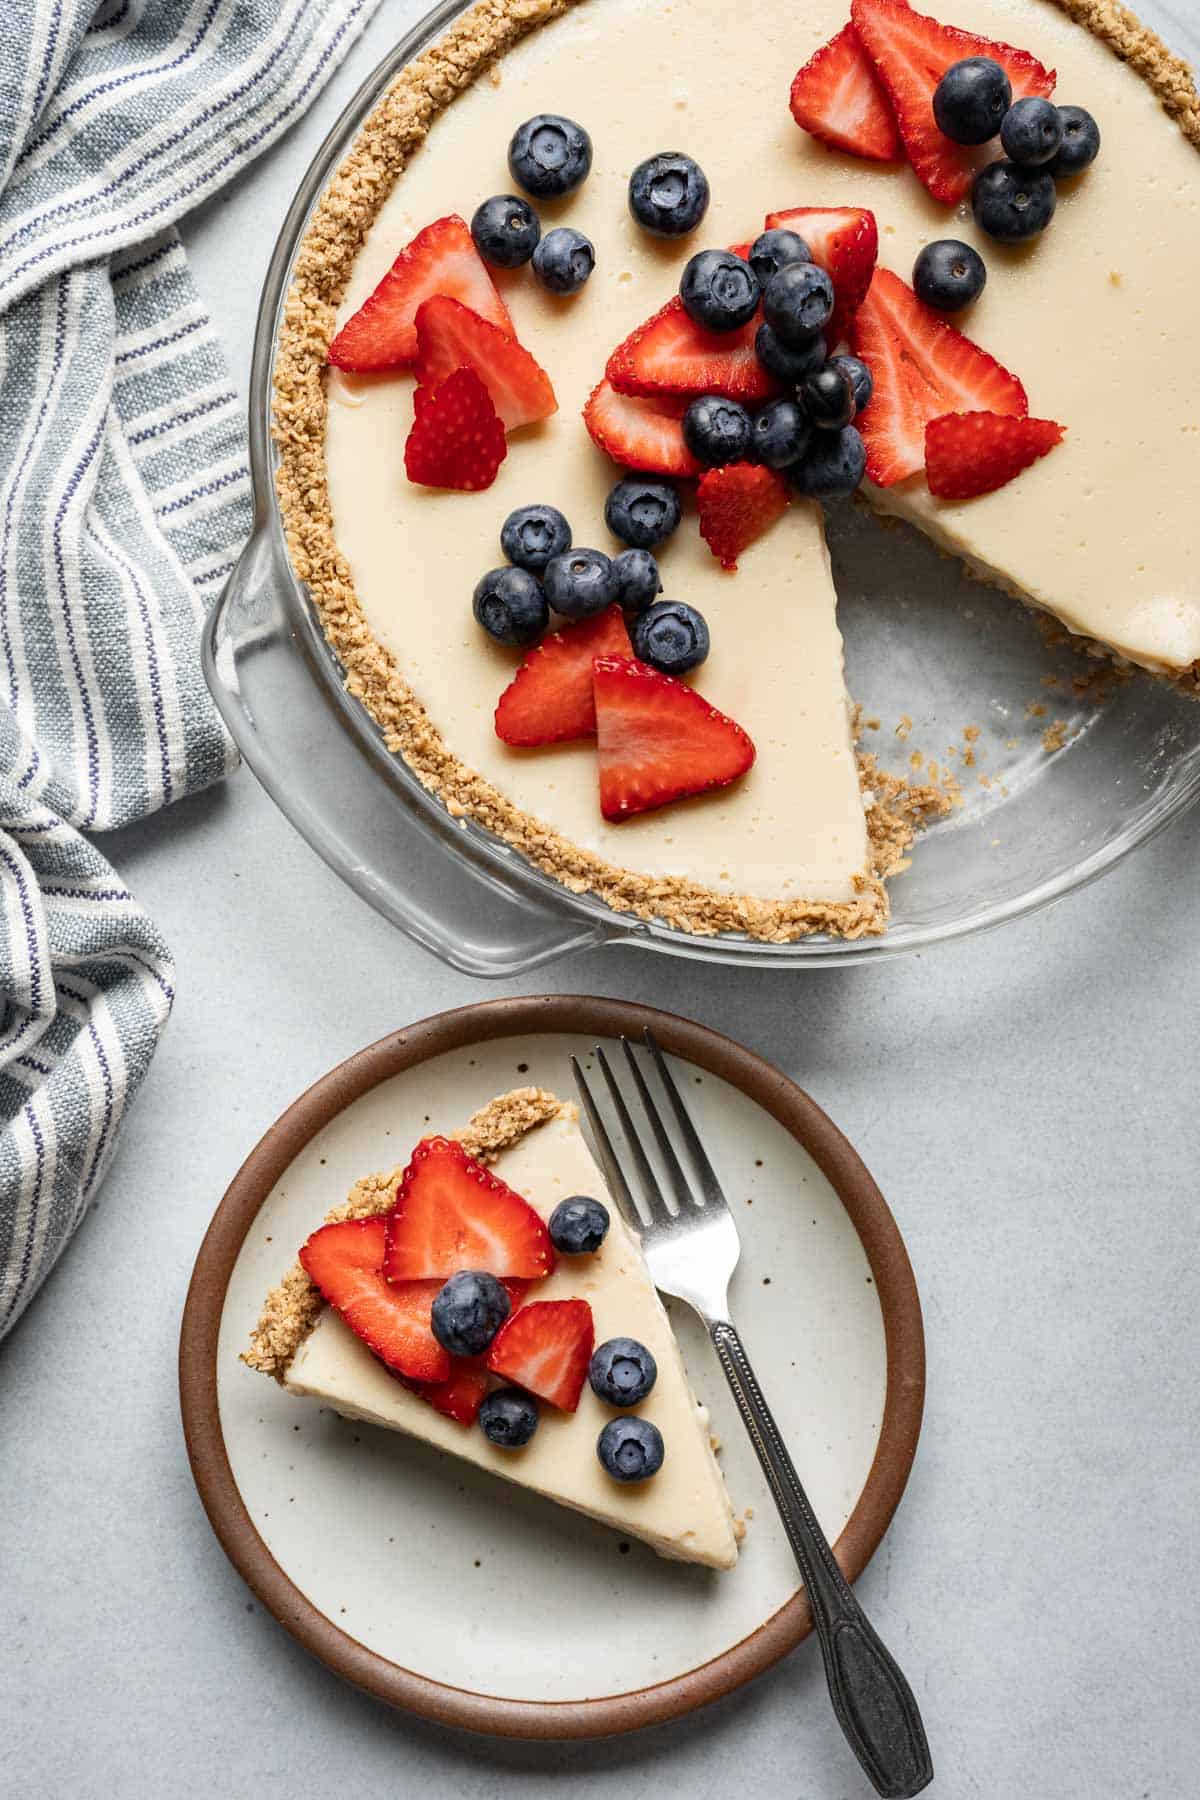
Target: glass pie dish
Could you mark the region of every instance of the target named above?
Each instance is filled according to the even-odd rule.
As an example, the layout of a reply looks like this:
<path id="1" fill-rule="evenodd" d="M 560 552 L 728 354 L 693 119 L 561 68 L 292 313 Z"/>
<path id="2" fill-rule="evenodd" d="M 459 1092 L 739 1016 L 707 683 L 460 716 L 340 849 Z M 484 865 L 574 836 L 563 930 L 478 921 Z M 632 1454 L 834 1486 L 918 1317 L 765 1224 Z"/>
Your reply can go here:
<path id="1" fill-rule="evenodd" d="M 861 708 L 863 747 L 893 773 L 956 777 L 961 803 L 920 838 L 909 867 L 889 882 L 893 916 L 885 936 L 847 940 L 818 934 L 779 945 L 733 935 L 701 936 L 616 911 L 594 896 L 571 892 L 481 827 L 450 813 L 386 747 L 374 719 L 344 688 L 343 671 L 290 564 L 274 490 L 270 403 L 278 326 L 295 256 L 315 201 L 370 109 L 401 67 L 428 46 L 464 6 L 454 0 L 431 13 L 372 73 L 327 138 L 295 195 L 270 263 L 260 307 L 251 380 L 250 437 L 255 499 L 255 531 L 207 627 L 204 650 L 206 677 L 230 732 L 259 780 L 313 849 L 377 910 L 450 964 L 469 973 L 510 977 L 571 950 L 613 942 L 749 966 L 804 967 L 898 955 L 999 925 L 1054 901 L 1106 871 L 1190 804 L 1200 791 L 1200 705 L 1166 683 L 1092 658 L 1063 632 L 1045 633 L 1033 612 L 977 582 L 907 527 L 884 525 L 862 504 L 831 508 L 828 523 L 850 691 Z"/>

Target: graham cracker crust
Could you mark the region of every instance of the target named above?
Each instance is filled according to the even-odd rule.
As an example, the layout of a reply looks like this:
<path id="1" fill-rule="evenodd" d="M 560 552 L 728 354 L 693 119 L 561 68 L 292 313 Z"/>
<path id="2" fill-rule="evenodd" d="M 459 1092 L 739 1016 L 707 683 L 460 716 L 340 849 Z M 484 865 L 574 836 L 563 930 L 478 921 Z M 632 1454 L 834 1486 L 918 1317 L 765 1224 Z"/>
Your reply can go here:
<path id="1" fill-rule="evenodd" d="M 680 877 L 653 878 L 623 869 L 583 849 L 525 812 L 452 753 L 393 657 L 372 633 L 334 533 L 324 459 L 326 402 L 323 378 L 337 310 L 359 248 L 395 182 L 445 106 L 528 33 L 579 4 L 581 0 L 479 0 L 437 43 L 404 69 L 367 118 L 317 205 L 300 244 L 280 328 L 275 364 L 273 434 L 278 453 L 276 487 L 292 567 L 313 598 L 327 639 L 344 666 L 346 690 L 363 704 L 395 752 L 454 817 L 469 818 L 509 844 L 572 892 L 591 892 L 613 908 L 693 934 L 738 933 L 767 942 L 787 942 L 821 931 L 852 939 L 883 932 L 890 911 L 884 881 L 903 867 L 917 829 L 951 809 L 955 797 L 938 784 L 916 784 L 880 771 L 873 757 L 859 754 L 859 775 L 867 805 L 869 866 L 855 878 L 855 898 L 838 904 L 724 895 Z M 1187 65 L 1117 0 L 1046 0 L 1103 42 L 1148 84 L 1189 141 L 1200 150 L 1200 98 Z"/>

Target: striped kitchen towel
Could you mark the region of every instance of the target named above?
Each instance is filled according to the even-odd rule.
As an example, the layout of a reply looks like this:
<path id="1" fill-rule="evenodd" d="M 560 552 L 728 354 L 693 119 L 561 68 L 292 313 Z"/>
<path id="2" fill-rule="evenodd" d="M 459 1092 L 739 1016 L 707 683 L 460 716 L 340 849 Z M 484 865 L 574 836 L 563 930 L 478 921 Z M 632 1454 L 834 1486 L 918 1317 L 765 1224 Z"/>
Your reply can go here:
<path id="1" fill-rule="evenodd" d="M 81 834 L 124 825 L 221 778 L 233 756 L 205 689 L 199 662 L 199 629 L 249 530 L 250 506 L 242 405 L 188 269 L 176 222 L 278 139 L 306 110 L 378 0 L 4 0 L 0 10 L 0 997 L 0 1337 L 15 1322 L 58 1257 L 103 1175 L 121 1124 L 171 1010 L 174 971 L 167 945 L 101 854 Z"/>

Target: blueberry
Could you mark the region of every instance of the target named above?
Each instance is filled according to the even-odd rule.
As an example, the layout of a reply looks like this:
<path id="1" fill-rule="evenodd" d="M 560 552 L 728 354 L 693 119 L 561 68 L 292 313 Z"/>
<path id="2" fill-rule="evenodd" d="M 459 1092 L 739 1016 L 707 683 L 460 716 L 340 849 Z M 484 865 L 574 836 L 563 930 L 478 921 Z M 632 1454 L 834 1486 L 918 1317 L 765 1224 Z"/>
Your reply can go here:
<path id="1" fill-rule="evenodd" d="M 543 286 L 557 295 L 573 295 L 585 285 L 595 266 L 595 251 L 592 242 L 579 231 L 566 227 L 557 227 L 548 232 L 533 251 L 533 270 Z"/>
<path id="2" fill-rule="evenodd" d="M 856 412 L 861 413 L 869 403 L 873 393 L 873 377 L 868 366 L 858 358 L 850 355 L 838 355 L 832 359 L 833 363 L 844 371 L 850 378 L 854 391 Z"/>
<path id="3" fill-rule="evenodd" d="M 758 309 L 761 292 L 758 279 L 748 262 L 729 251 L 709 249 L 695 254 L 685 266 L 680 283 L 680 295 L 685 309 L 695 322 L 709 331 L 722 332 L 736 329 L 747 323 Z"/>
<path id="4" fill-rule="evenodd" d="M 652 1391 L 657 1375 L 657 1365 L 654 1357 L 646 1346 L 629 1337 L 615 1337 L 597 1346 L 591 1358 L 588 1371 L 589 1383 L 597 1398 L 612 1406 L 629 1407 L 639 1404 Z"/>
<path id="5" fill-rule="evenodd" d="M 794 345 L 808 341 L 823 331 L 831 316 L 834 304 L 834 290 L 829 275 L 815 264 L 793 263 L 786 266 L 770 279 L 763 294 L 764 320 L 785 344 Z"/>
<path id="6" fill-rule="evenodd" d="M 991 163 L 979 172 L 974 181 L 972 192 L 972 207 L 975 220 L 981 229 L 997 240 L 1012 243 L 1027 240 L 1044 230 L 1054 216 L 1057 195 L 1053 176 L 1046 170 L 1024 170 L 1005 159 Z"/>
<path id="7" fill-rule="evenodd" d="M 983 259 L 973 247 L 957 239 L 944 239 L 928 244 L 919 253 L 913 269 L 913 286 L 920 300 L 937 309 L 949 312 L 958 311 L 978 298 L 986 285 L 987 271 Z"/>
<path id="8" fill-rule="evenodd" d="M 844 427 L 839 433 L 823 432 L 815 433 L 807 454 L 788 474 L 801 493 L 811 498 L 828 499 L 850 495 L 858 488 L 865 471 L 865 447 L 860 434 L 853 425 Z"/>
<path id="9" fill-rule="evenodd" d="M 653 479 L 632 477 L 621 480 L 610 492 L 605 503 L 605 522 L 614 535 L 633 547 L 652 549 L 672 534 L 680 523 L 681 507 L 677 493 L 669 483 Z"/>
<path id="10" fill-rule="evenodd" d="M 661 1433 L 652 1422 L 637 1416 L 613 1418 L 604 1426 L 597 1439 L 597 1454 L 602 1465 L 608 1474 L 621 1483 L 633 1483 L 649 1478 L 658 1472 L 664 1460 L 664 1445 Z"/>
<path id="11" fill-rule="evenodd" d="M 483 202 L 476 210 L 471 221 L 471 235 L 476 248 L 485 261 L 502 268 L 515 268 L 528 262 L 539 242 L 541 227 L 536 213 L 525 199 L 511 195 L 497 195 Z"/>
<path id="12" fill-rule="evenodd" d="M 548 1224 L 549 1234 L 555 1249 L 566 1255 L 579 1255 L 595 1253 L 600 1247 L 610 1227 L 610 1214 L 601 1202 L 590 1196 L 575 1195 L 559 1203 L 552 1212 Z"/>
<path id="13" fill-rule="evenodd" d="M 1094 162 L 1099 152 L 1101 141 L 1099 128 L 1094 118 L 1084 109 L 1073 106 L 1065 106 L 1057 109 L 1062 127 L 1062 140 L 1056 155 L 1048 165 L 1048 172 L 1054 177 L 1067 177 L 1077 174 Z"/>
<path id="14" fill-rule="evenodd" d="M 758 329 L 755 340 L 756 357 L 765 369 L 779 381 L 791 387 L 798 387 L 805 375 L 826 362 L 827 350 L 825 337 L 817 336 L 799 345 L 786 345 L 769 324 L 763 323 Z"/>
<path id="15" fill-rule="evenodd" d="M 613 567 L 617 580 L 616 600 L 627 612 L 640 612 L 650 605 L 662 590 L 662 582 L 656 559 L 649 550 L 642 548 L 629 548 L 619 553 L 613 560 Z"/>
<path id="16" fill-rule="evenodd" d="M 519 126 L 510 142 L 508 154 L 509 169 L 513 177 L 526 192 L 538 198 L 560 197 L 576 189 L 588 175 L 592 162 L 592 144 L 588 133 L 574 121 L 558 115 L 539 114 Z"/>
<path id="17" fill-rule="evenodd" d="M 534 1400 L 520 1389 L 513 1387 L 503 1387 L 485 1396 L 478 1413 L 478 1422 L 484 1434 L 491 1443 L 506 1449 L 518 1449 L 527 1444 L 536 1432 L 539 1420 L 538 1410 Z"/>
<path id="18" fill-rule="evenodd" d="M 770 402 L 754 416 L 751 446 L 752 457 L 758 462 L 772 469 L 784 468 L 796 462 L 805 453 L 811 434 L 811 428 L 804 409 L 792 398 L 780 398 Z"/>
<path id="19" fill-rule="evenodd" d="M 708 655 L 710 644 L 708 628 L 702 616 L 690 606 L 683 603 L 662 601 L 650 606 L 636 618 L 630 633 L 635 656 L 668 675 L 681 676 L 702 663 Z"/>
<path id="20" fill-rule="evenodd" d="M 539 504 L 519 508 L 510 513 L 502 526 L 500 540 L 503 552 L 515 566 L 539 575 L 550 560 L 570 547 L 571 529 L 565 516 L 557 509 L 549 505 Z"/>
<path id="21" fill-rule="evenodd" d="M 453 1355 L 474 1356 L 483 1354 L 511 1311 L 510 1297 L 501 1282 L 492 1274 L 482 1271 L 462 1270 L 451 1276 L 434 1297 L 431 1312 L 431 1328 L 439 1344 Z"/>
<path id="22" fill-rule="evenodd" d="M 856 404 L 852 379 L 845 370 L 830 362 L 806 376 L 799 391 L 800 400 L 811 423 L 823 431 L 838 431 L 850 424 L 856 413 Z"/>
<path id="23" fill-rule="evenodd" d="M 683 235 L 695 229 L 703 218 L 709 204 L 709 186 L 706 176 L 693 159 L 679 152 L 665 152 L 651 157 L 637 166 L 630 177 L 628 195 L 630 211 L 637 222 L 654 235 L 672 237 Z"/>
<path id="24" fill-rule="evenodd" d="M 517 647 L 533 643 L 545 632 L 548 622 L 548 607 L 541 588 L 531 573 L 521 568 L 502 567 L 492 570 L 483 576 L 474 590 L 473 607 L 476 620 L 494 640 L 506 646 Z"/>
<path id="25" fill-rule="evenodd" d="M 576 547 L 552 558 L 546 565 L 543 581 L 545 598 L 554 610 L 569 619 L 582 619 L 603 611 L 616 598 L 617 582 L 611 560 L 603 553 L 596 550 Z"/>
<path id="26" fill-rule="evenodd" d="M 1058 108 L 1049 100 L 1039 97 L 1026 97 L 1017 100 L 1006 113 L 1000 131 L 1002 149 L 1010 159 L 1025 166 L 1038 166 L 1051 160 L 1058 151 L 1063 139 L 1063 122 Z"/>
<path id="27" fill-rule="evenodd" d="M 1011 84 L 1002 66 L 991 57 L 977 56 L 957 61 L 946 70 L 935 91 L 932 104 L 935 120 L 943 134 L 959 144 L 976 145 L 984 143 L 996 135 L 1011 103 Z"/>
<path id="28" fill-rule="evenodd" d="M 697 460 L 708 467 L 745 460 L 751 440 L 752 424 L 750 414 L 739 402 L 719 395 L 702 395 L 692 401 L 683 416 L 682 427 L 685 443 Z"/>
<path id="29" fill-rule="evenodd" d="M 776 227 L 763 232 L 749 250 L 748 262 L 763 287 L 778 270 L 791 264 L 812 262 L 812 257 L 808 246 L 800 235 L 788 228 Z"/>

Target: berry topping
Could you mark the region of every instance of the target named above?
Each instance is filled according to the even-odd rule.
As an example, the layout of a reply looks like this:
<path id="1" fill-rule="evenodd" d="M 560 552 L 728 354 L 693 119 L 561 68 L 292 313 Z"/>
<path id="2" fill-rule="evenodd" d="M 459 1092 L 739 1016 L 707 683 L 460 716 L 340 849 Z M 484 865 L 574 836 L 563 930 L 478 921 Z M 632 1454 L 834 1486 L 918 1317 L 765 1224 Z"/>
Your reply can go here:
<path id="1" fill-rule="evenodd" d="M 571 1197 L 559 1203 L 551 1214 L 548 1225 L 552 1243 L 559 1252 L 570 1255 L 593 1254 L 599 1249 L 607 1234 L 611 1222 L 608 1209 L 594 1197 L 580 1195 Z"/>
<path id="2" fill-rule="evenodd" d="M 848 374 L 831 362 L 806 376 L 800 390 L 800 400 L 811 423 L 819 429 L 839 431 L 853 420 L 856 410 L 853 382 Z"/>
<path id="3" fill-rule="evenodd" d="M 700 481 L 698 491 L 699 525 L 701 535 L 725 570 L 736 570 L 738 556 L 771 526 L 787 510 L 788 490 L 782 478 L 770 468 L 741 463 L 707 472 Z"/>
<path id="4" fill-rule="evenodd" d="M 416 411 L 403 456 L 409 481 L 427 486 L 470 492 L 489 488 L 507 452 L 506 432 L 486 386 L 472 368 L 460 367 L 434 388 L 426 389 Z"/>
<path id="5" fill-rule="evenodd" d="M 768 283 L 763 295 L 763 319 L 781 340 L 790 345 L 806 342 L 823 332 L 834 311 L 834 285 L 825 270 L 813 263 L 795 263 L 784 266 Z"/>
<path id="6" fill-rule="evenodd" d="M 298 1253 L 301 1264 L 325 1300 L 337 1311 L 347 1325 L 390 1369 L 417 1381 L 443 1381 L 450 1375 L 450 1357 L 431 1333 L 430 1314 L 438 1283 L 426 1280 L 405 1281 L 393 1286 L 384 1277 L 386 1227 L 383 1215 L 328 1224 L 314 1232 Z"/>
<path id="7" fill-rule="evenodd" d="M 509 1295 L 499 1280 L 486 1271 L 460 1270 L 449 1278 L 432 1301 L 431 1328 L 439 1343 L 451 1354 L 463 1357 L 478 1356 L 486 1350 L 511 1310 Z"/>
<path id="8" fill-rule="evenodd" d="M 665 1452 L 662 1434 L 652 1422 L 638 1416 L 616 1417 L 604 1426 L 597 1439 L 597 1453 L 602 1466 L 612 1478 L 624 1484 L 639 1482 L 655 1475 L 663 1464 Z"/>
<path id="9" fill-rule="evenodd" d="M 594 1342 L 594 1327 L 591 1309 L 586 1300 L 576 1299 L 532 1302 L 512 1315 L 497 1335 L 488 1354 L 489 1370 L 565 1412 L 575 1412 L 585 1380 Z"/>
<path id="10" fill-rule="evenodd" d="M 839 355 L 832 359 L 835 365 L 843 369 L 850 379 L 854 390 L 856 408 L 856 412 L 862 412 L 871 400 L 874 386 L 873 378 L 867 365 L 858 358 L 850 355 Z"/>
<path id="11" fill-rule="evenodd" d="M 617 601 L 628 612 L 639 612 L 652 603 L 658 593 L 662 591 L 662 582 L 657 562 L 650 551 L 642 548 L 628 548 L 613 558 L 613 567 L 617 582 Z"/>
<path id="12" fill-rule="evenodd" d="M 1055 75 L 1028 53 L 957 28 L 945 26 L 911 8 L 905 0 L 852 0 L 852 19 L 862 43 L 872 59 L 890 97 L 906 152 L 919 179 L 935 198 L 953 206 L 967 195 L 978 162 L 971 149 L 954 144 L 939 128 L 933 113 L 933 95 L 942 77 L 952 65 L 967 58 L 986 57 L 1001 65 L 1015 98 L 1052 93 Z"/>
<path id="13" fill-rule="evenodd" d="M 571 529 L 566 517 L 557 509 L 547 504 L 535 504 L 516 509 L 508 515 L 502 527 L 500 536 L 501 548 L 512 564 L 535 574 L 541 573 L 550 559 L 569 548 L 571 541 Z"/>
<path id="14" fill-rule="evenodd" d="M 1011 84 L 1003 67 L 992 57 L 979 55 L 963 58 L 946 69 L 934 91 L 932 103 L 934 118 L 943 134 L 957 144 L 975 146 L 985 143 L 996 135 L 1012 102 Z"/>
<path id="15" fill-rule="evenodd" d="M 705 330 L 719 334 L 734 330 L 747 324 L 758 310 L 761 294 L 758 278 L 749 263 L 731 251 L 711 249 L 698 252 L 686 263 L 680 282 L 680 298 L 689 317 Z"/>
<path id="16" fill-rule="evenodd" d="M 913 287 L 920 300 L 940 311 L 956 312 L 977 299 L 983 291 L 987 278 L 986 265 L 976 249 L 960 240 L 944 239 L 926 245 L 917 256 L 913 272 Z"/>
<path id="17" fill-rule="evenodd" d="M 610 531 L 632 547 L 650 549 L 662 542 L 676 530 L 680 521 L 681 507 L 677 492 L 670 483 L 626 478 L 616 484 L 607 497 L 604 511 L 605 521 Z"/>
<path id="18" fill-rule="evenodd" d="M 836 346 L 847 334 L 850 320 L 868 290 L 877 259 L 879 234 L 873 212 L 863 208 L 844 207 L 840 208 L 798 208 L 768 215 L 767 226 L 788 226 L 800 232 L 816 263 L 827 272 L 834 285 L 835 311 L 825 334 L 830 347 Z"/>
<path id="19" fill-rule="evenodd" d="M 925 435 L 926 467 L 930 491 L 942 499 L 968 498 L 996 490 L 1052 449 L 1063 439 L 1065 429 L 1054 421 L 981 412 L 952 413 L 928 422 Z"/>
<path id="20" fill-rule="evenodd" d="M 519 126 L 508 145 L 508 165 L 513 178 L 528 193 L 537 198 L 556 198 L 571 192 L 586 179 L 592 165 L 592 144 L 588 133 L 574 121 L 558 115 L 539 114 Z"/>
<path id="21" fill-rule="evenodd" d="M 589 1384 L 598 1399 L 610 1405 L 624 1407 L 636 1405 L 646 1398 L 654 1386 L 657 1376 L 657 1364 L 651 1351 L 638 1341 L 628 1337 L 615 1337 L 597 1346 L 591 1358 L 588 1373 Z"/>
<path id="22" fill-rule="evenodd" d="M 679 152 L 665 152 L 651 157 L 637 166 L 630 177 L 628 191 L 629 208 L 635 220 L 655 236 L 673 237 L 683 235 L 695 229 L 704 217 L 709 203 L 709 184 L 701 168 L 693 159 Z"/>
<path id="23" fill-rule="evenodd" d="M 1050 223 L 1056 210 L 1057 192 L 1053 176 L 1046 170 L 1024 169 L 1009 160 L 992 162 L 977 175 L 972 190 L 972 211 L 979 228 L 998 241 L 1010 243 L 1022 242 L 1039 234 Z"/>
<path id="24" fill-rule="evenodd" d="M 422 385 L 437 385 L 458 369 L 471 368 L 484 384 L 506 431 L 549 417 L 558 407 L 551 382 L 532 356 L 512 337 L 453 298 L 438 296 L 425 301 L 418 310 L 416 324 L 418 344 L 417 375 Z"/>
<path id="25" fill-rule="evenodd" d="M 632 658 L 609 656 L 597 659 L 592 670 L 596 704 L 601 811 L 612 822 L 731 783 L 749 769 L 756 755 L 752 741 L 740 726 L 708 704 L 694 689 Z"/>
<path id="26" fill-rule="evenodd" d="M 1084 109 L 1074 106 L 1064 106 L 1057 109 L 1062 127 L 1062 141 L 1057 153 L 1049 164 L 1049 173 L 1055 177 L 1070 177 L 1087 168 L 1098 157 L 1101 141 L 1099 128 L 1094 118 Z"/>
<path id="27" fill-rule="evenodd" d="M 476 250 L 466 223 L 455 214 L 428 225 L 402 252 L 372 294 L 335 337 L 327 354 L 330 363 L 346 371 L 364 372 L 411 366 L 417 355 L 416 315 L 421 304 L 435 294 L 454 297 L 505 332 L 512 332 L 512 321 L 487 269 Z"/>
<path id="28" fill-rule="evenodd" d="M 797 388 L 809 370 L 822 366 L 827 359 L 827 344 L 824 336 L 817 336 L 800 345 L 786 345 L 766 323 L 759 326 L 755 339 L 755 353 L 763 368 L 778 381 L 789 387 Z"/>
<path id="29" fill-rule="evenodd" d="M 740 402 L 717 395 L 704 395 L 692 401 L 683 418 L 683 434 L 688 447 L 699 462 L 708 467 L 744 460 L 748 456 L 752 433 L 752 421 L 749 413 Z"/>
<path id="30" fill-rule="evenodd" d="M 582 233 L 570 227 L 557 227 L 546 234 L 533 253 L 534 274 L 548 291 L 561 296 L 570 296 L 581 290 L 591 276 L 595 266 L 595 250 L 591 241 Z"/>
<path id="31" fill-rule="evenodd" d="M 867 448 L 867 471 L 872 481 L 885 487 L 918 472 L 924 465 L 924 432 L 927 421 L 949 411 L 986 410 L 1020 416 L 1028 412 L 1027 396 L 1019 380 L 940 315 L 920 302 L 914 292 L 890 270 L 879 268 L 854 322 L 854 351 L 870 366 L 876 392 L 859 425 Z"/>
<path id="32" fill-rule="evenodd" d="M 1006 113 L 1000 128 L 1001 145 L 1008 158 L 1027 167 L 1036 167 L 1048 162 L 1056 155 L 1063 141 L 1062 110 L 1045 98 L 1034 96 L 1017 100 Z"/>
<path id="33" fill-rule="evenodd" d="M 699 466 L 684 442 L 680 420 L 687 401 L 664 394 L 655 399 L 639 398 L 618 392 L 606 377 L 594 390 L 583 411 L 584 423 L 597 447 L 620 465 L 644 472 L 687 477 L 699 473 Z"/>
<path id="34" fill-rule="evenodd" d="M 492 265 L 507 269 L 516 268 L 528 262 L 538 244 L 542 229 L 537 215 L 526 199 L 511 195 L 497 195 L 481 203 L 472 217 L 470 229 L 473 242 L 480 255 Z"/>
<path id="35" fill-rule="evenodd" d="M 483 629 L 498 643 L 510 647 L 522 647 L 535 642 L 546 630 L 549 620 L 549 609 L 540 585 L 530 572 L 518 567 L 500 567 L 485 574 L 476 585 L 473 597 L 474 616 Z"/>
<path id="36" fill-rule="evenodd" d="M 636 619 L 632 632 L 633 652 L 640 660 L 668 675 L 682 676 L 701 664 L 709 654 L 710 640 L 706 622 L 694 608 L 683 603 L 663 601 L 653 604 Z"/>
<path id="37" fill-rule="evenodd" d="M 485 1368 L 474 1362 L 454 1357 L 448 1380 L 436 1383 L 405 1382 L 406 1386 L 440 1413 L 464 1425 L 473 1424 L 479 1412 L 489 1385 L 489 1377 Z"/>
<path id="38" fill-rule="evenodd" d="M 661 310 L 631 334 L 610 356 L 605 375 L 619 392 L 642 395 L 667 394 L 688 396 L 711 391 L 747 401 L 769 398 L 774 385 L 756 360 L 754 321 L 734 332 L 716 333 L 703 329 L 688 315 L 678 294 Z"/>
<path id="39" fill-rule="evenodd" d="M 489 1441 L 499 1447 L 510 1450 L 522 1448 L 531 1440 L 537 1429 L 539 1416 L 536 1404 L 531 1397 L 515 1387 L 506 1387 L 495 1390 L 484 1399 L 478 1413 L 478 1421 L 481 1429 Z"/>
<path id="40" fill-rule="evenodd" d="M 777 227 L 764 231 L 752 245 L 747 259 L 760 285 L 764 286 L 779 269 L 793 263 L 813 261 L 808 245 L 799 234 L 785 227 Z"/>
<path id="41" fill-rule="evenodd" d="M 509 686 L 500 697 L 495 714 L 495 731 L 501 740 L 513 746 L 528 747 L 595 737 L 596 716 L 592 682 L 592 662 L 597 655 L 630 653 L 629 637 L 619 607 L 611 606 L 597 616 L 569 626 L 544 638 L 525 658 Z"/>
<path id="42" fill-rule="evenodd" d="M 556 1259 L 543 1221 L 519 1195 L 451 1140 L 435 1136 L 419 1142 L 400 1183 L 395 1206 L 387 1216 L 384 1271 L 389 1281 L 445 1279 L 465 1267 L 484 1270 L 496 1276 L 535 1280 L 551 1273 Z"/>
<path id="43" fill-rule="evenodd" d="M 575 620 L 590 618 L 610 606 L 616 597 L 616 581 L 609 557 L 598 550 L 575 547 L 551 559 L 546 567 L 543 578 L 543 589 L 549 605 L 564 617 Z"/>
<path id="44" fill-rule="evenodd" d="M 901 144 L 888 95 L 851 22 L 847 24 L 834 38 L 820 48 L 796 74 L 791 87 L 790 108 L 796 123 L 832 148 L 873 160 L 890 161 L 901 156 Z"/>
<path id="45" fill-rule="evenodd" d="M 770 469 L 782 469 L 797 461 L 806 449 L 811 434 L 809 420 L 804 410 L 794 399 L 782 398 L 770 402 L 754 416 L 751 440 L 751 454 L 754 460 Z"/>
<path id="46" fill-rule="evenodd" d="M 854 425 L 848 425 L 836 433 L 826 431 L 816 432 L 804 457 L 787 472 L 798 491 L 807 498 L 825 500 L 849 497 L 861 483 L 866 466 L 867 454 L 862 435 Z"/>

